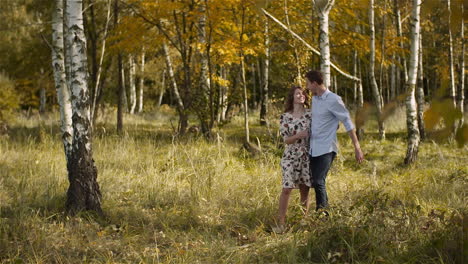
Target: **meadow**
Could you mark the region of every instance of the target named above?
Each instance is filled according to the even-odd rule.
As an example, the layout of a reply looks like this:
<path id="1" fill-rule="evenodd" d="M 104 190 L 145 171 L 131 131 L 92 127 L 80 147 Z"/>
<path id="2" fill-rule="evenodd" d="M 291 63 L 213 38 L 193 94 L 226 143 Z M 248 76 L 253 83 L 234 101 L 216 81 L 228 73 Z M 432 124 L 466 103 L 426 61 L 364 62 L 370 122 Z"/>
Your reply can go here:
<path id="1" fill-rule="evenodd" d="M 240 117 L 214 131 L 216 136 L 212 142 L 193 134 L 180 138 L 173 137 L 172 123 L 177 124 L 176 115 L 169 109 L 125 117 L 124 135 L 116 135 L 114 113 L 108 113 L 97 123 L 93 138 L 93 149 L 102 195 L 103 218 L 87 212 L 74 216 L 64 215 L 64 206 L 68 184 L 63 147 L 60 139 L 57 114 L 18 116 L 11 124 L 7 135 L 0 136 L 0 263 L 462 263 L 468 258 L 466 217 L 467 213 L 468 161 L 467 146 L 460 148 L 453 140 L 435 141 L 428 139 L 420 145 L 419 161 L 409 167 L 403 164 L 406 148 L 404 111 L 399 110 L 387 120 L 387 139 L 378 141 L 374 122 L 366 124 L 366 138 L 360 143 L 367 159 L 361 166 L 356 163 L 350 140 L 341 128 L 339 135 L 340 149 L 327 180 L 331 206 L 329 218 L 311 211 L 303 218 L 299 204 L 298 191 L 293 192 L 288 212 L 289 231 L 284 234 L 271 233 L 271 226 L 275 224 L 281 183 L 280 159 L 282 152 L 281 141 L 277 135 L 277 113 L 270 114 L 270 129 L 259 126 L 257 119 L 251 118 L 252 143 L 260 144 L 261 154 L 253 157 L 242 148 L 243 128 Z"/>

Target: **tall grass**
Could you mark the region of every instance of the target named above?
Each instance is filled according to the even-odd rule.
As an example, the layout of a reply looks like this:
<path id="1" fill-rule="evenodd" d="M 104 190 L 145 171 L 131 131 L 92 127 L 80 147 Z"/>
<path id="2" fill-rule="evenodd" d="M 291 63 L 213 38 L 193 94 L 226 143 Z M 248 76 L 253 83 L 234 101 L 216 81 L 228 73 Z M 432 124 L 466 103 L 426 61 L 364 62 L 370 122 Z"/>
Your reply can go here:
<path id="1" fill-rule="evenodd" d="M 219 136 L 213 143 L 191 135 L 181 139 L 173 138 L 170 122 L 176 123 L 175 117 L 167 111 L 163 113 L 126 117 L 125 135 L 117 136 L 111 114 L 104 117 L 95 129 L 93 145 L 105 216 L 100 218 L 86 212 L 74 217 L 64 215 L 65 194 L 68 186 L 65 162 L 56 115 L 41 119 L 20 117 L 12 124 L 10 134 L 0 139 L 0 263 L 332 263 L 462 263 L 467 258 L 465 217 L 467 213 L 466 195 L 468 172 L 467 148 L 458 148 L 451 142 L 437 144 L 430 141 L 422 143 L 418 162 L 410 167 L 404 166 L 405 140 L 401 130 L 402 114 L 397 111 L 390 126 L 387 140 L 379 141 L 371 132 L 361 144 L 368 160 L 362 165 L 355 164 L 351 143 L 344 133 L 340 133 L 341 150 L 328 177 L 329 196 L 332 207 L 330 217 L 326 218 L 312 212 L 302 221 L 297 192 L 293 192 L 288 213 L 289 232 L 282 235 L 272 234 L 270 226 L 275 224 L 281 179 L 279 163 L 282 151 L 277 145 L 275 117 L 271 118 L 271 131 L 253 124 L 252 135 L 258 138 L 264 153 L 253 158 L 241 148 L 242 122 L 237 119 L 215 131 Z M 371 123 L 367 130 L 373 132 Z"/>

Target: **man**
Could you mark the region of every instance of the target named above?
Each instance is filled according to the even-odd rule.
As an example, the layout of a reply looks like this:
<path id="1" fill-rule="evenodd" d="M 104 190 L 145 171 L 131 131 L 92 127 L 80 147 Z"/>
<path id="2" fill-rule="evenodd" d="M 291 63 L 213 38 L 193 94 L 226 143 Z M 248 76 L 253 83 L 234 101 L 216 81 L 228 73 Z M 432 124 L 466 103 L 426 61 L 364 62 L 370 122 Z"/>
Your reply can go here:
<path id="1" fill-rule="evenodd" d="M 323 82 L 323 76 L 321 72 L 317 71 L 310 71 L 306 73 L 306 88 L 311 91 L 313 95 L 312 102 L 312 113 L 310 135 L 310 149 L 309 149 L 312 185 L 315 191 L 316 197 L 316 211 L 328 207 L 328 199 L 326 189 L 326 177 L 329 170 L 338 150 L 337 141 L 337 129 L 340 121 L 342 122 L 351 139 L 354 146 L 356 159 L 359 164 L 365 159 L 361 150 L 350 115 L 343 102 L 341 97 L 330 91 L 326 87 Z"/>

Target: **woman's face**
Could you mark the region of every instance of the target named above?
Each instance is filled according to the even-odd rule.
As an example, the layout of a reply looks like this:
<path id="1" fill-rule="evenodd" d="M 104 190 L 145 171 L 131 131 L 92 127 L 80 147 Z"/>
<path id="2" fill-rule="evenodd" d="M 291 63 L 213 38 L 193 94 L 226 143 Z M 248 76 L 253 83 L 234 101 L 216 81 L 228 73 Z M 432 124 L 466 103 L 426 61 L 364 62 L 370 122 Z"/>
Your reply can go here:
<path id="1" fill-rule="evenodd" d="M 294 93 L 294 104 L 304 104 L 305 100 L 305 96 L 302 90 L 300 89 L 296 89 Z"/>

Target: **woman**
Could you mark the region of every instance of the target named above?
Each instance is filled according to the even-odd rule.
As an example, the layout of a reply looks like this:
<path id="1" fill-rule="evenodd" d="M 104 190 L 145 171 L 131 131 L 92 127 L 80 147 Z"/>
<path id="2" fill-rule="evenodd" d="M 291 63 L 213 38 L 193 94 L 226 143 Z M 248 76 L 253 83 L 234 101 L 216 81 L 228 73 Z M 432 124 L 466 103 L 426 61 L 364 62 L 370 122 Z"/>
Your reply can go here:
<path id="1" fill-rule="evenodd" d="M 301 87 L 294 86 L 290 89 L 285 102 L 285 111 L 280 118 L 280 133 L 283 138 L 286 145 L 281 161 L 282 174 L 282 191 L 279 200 L 279 210 L 278 225 L 273 231 L 279 233 L 285 232 L 285 221 L 287 208 L 289 199 L 292 189 L 300 189 L 300 200 L 306 214 L 309 207 L 308 193 L 311 186 L 310 177 L 308 148 L 309 150 L 309 134 L 311 115 L 310 111 L 304 107 L 307 105 L 307 96 Z"/>

